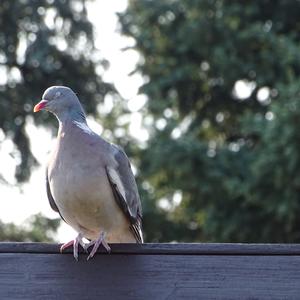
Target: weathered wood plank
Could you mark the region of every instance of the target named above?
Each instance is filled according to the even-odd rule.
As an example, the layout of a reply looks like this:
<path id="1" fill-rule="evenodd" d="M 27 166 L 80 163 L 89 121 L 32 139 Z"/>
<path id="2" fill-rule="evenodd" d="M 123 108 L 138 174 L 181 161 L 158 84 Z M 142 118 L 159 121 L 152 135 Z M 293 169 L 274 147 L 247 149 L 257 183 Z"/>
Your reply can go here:
<path id="1" fill-rule="evenodd" d="M 147 243 L 145 244 L 111 244 L 112 252 L 111 254 L 141 254 L 162 255 L 160 254 L 169 255 L 212 255 L 300 255 L 300 244 L 246 244 L 224 243 L 180 243 L 176 244 L 164 243 L 155 244 Z M 60 245 L 56 244 L 40 243 L 2 243 L 0 245 L 0 253 L 38 253 L 57 254 L 59 251 Z M 72 248 L 63 253 L 72 254 Z M 104 253 L 106 254 L 104 249 L 100 249 L 98 253 Z"/>
<path id="2" fill-rule="evenodd" d="M 79 263 L 75 261 L 71 255 L 33 253 L 5 253 L 0 253 L 0 299 L 125 299 L 249 299 L 299 299 L 300 291 L 300 256 L 296 255 L 211 255 L 192 255 L 188 254 L 180 255 L 151 254 L 145 255 L 120 254 L 108 255 L 97 255 L 90 261 L 85 261 L 86 255 L 81 255 Z"/>

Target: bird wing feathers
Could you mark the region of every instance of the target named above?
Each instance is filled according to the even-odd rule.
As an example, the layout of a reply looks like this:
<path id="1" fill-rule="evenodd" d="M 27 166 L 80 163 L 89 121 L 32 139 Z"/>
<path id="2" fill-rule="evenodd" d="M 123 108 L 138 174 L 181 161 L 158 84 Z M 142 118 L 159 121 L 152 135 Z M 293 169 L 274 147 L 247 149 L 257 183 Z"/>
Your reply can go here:
<path id="1" fill-rule="evenodd" d="M 114 155 L 114 157 L 118 164 L 117 168 L 106 166 L 106 170 L 108 178 L 112 188 L 114 196 L 118 204 L 130 221 L 131 225 L 130 227 L 138 243 L 143 243 L 143 239 L 141 227 L 142 213 L 141 204 L 135 179 L 130 166 L 129 160 L 124 151 L 118 147 L 112 144 Z"/>
<path id="2" fill-rule="evenodd" d="M 48 166 L 46 169 L 46 188 L 48 200 L 51 207 L 54 211 L 59 213 L 60 217 L 65 221 L 60 212 L 56 204 L 51 192 L 48 176 Z"/>

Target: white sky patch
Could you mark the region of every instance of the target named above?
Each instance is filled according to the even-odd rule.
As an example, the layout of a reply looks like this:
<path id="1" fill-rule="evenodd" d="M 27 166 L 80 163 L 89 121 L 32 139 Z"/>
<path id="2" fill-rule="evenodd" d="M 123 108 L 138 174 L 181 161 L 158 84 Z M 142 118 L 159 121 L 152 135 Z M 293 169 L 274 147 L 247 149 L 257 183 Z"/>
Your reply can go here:
<path id="1" fill-rule="evenodd" d="M 140 56 L 137 51 L 131 49 L 124 51 L 123 49 L 134 45 L 134 40 L 131 38 L 123 36 L 119 33 L 118 19 L 115 13 L 124 11 L 127 6 L 127 0 L 117 0 L 119 1 L 101 2 L 102 1 L 89 2 L 87 6 L 89 18 L 95 26 L 97 39 L 96 38 L 95 46 L 99 49 L 102 56 L 106 58 L 110 62 L 110 66 L 108 70 L 104 72 L 102 76 L 105 81 L 113 82 L 123 98 L 129 100 L 128 104 L 130 111 L 138 111 L 146 102 L 145 96 L 137 95 L 139 87 L 143 84 L 144 81 L 141 75 L 137 74 L 129 75 L 135 68 L 140 59 Z"/>
<path id="2" fill-rule="evenodd" d="M 0 53 L 0 62 L 1 64 L 5 64 L 7 61 L 7 60 L 6 56 L 2 53 Z"/>
<path id="3" fill-rule="evenodd" d="M 241 100 L 244 100 L 250 97 L 252 93 L 256 86 L 256 83 L 251 81 L 245 80 L 237 80 L 234 86 L 233 93 L 235 97 Z"/>
<path id="4" fill-rule="evenodd" d="M 146 95 L 140 94 L 142 95 L 137 95 L 129 100 L 128 103 L 128 109 L 133 112 L 135 112 L 141 110 L 146 103 L 147 102 L 147 98 Z"/>
<path id="5" fill-rule="evenodd" d="M 104 102 L 97 105 L 97 110 L 100 115 L 105 114 L 107 114 L 111 112 L 113 108 L 114 104 L 114 97 L 110 93 L 106 95 L 104 99 Z"/>
<path id="6" fill-rule="evenodd" d="M 54 29 L 55 27 L 55 22 L 54 24 L 55 17 L 57 14 L 57 10 L 54 8 L 50 8 L 46 10 L 45 18 L 45 22 L 46 26 L 50 29 Z"/>
<path id="7" fill-rule="evenodd" d="M 55 44 L 58 50 L 62 51 L 66 51 L 68 49 L 68 45 L 66 41 L 62 38 L 58 38 L 57 36 Z"/>
<path id="8" fill-rule="evenodd" d="M 55 138 L 52 137 L 50 129 L 45 127 L 46 126 L 37 126 L 35 125 L 32 117 L 28 116 L 26 119 L 26 124 L 25 129 L 26 133 L 30 138 L 30 147 L 32 152 L 34 156 L 40 164 L 42 164 L 46 161 L 47 161 L 49 153 L 50 153 L 51 149 L 53 149 L 55 144 Z"/>
<path id="9" fill-rule="evenodd" d="M 0 85 L 5 85 L 7 82 L 7 67 L 5 66 L 0 66 Z"/>
<path id="10" fill-rule="evenodd" d="M 177 127 L 172 130 L 171 134 L 171 138 L 174 139 L 178 139 L 181 135 L 186 133 L 194 118 L 194 116 L 193 115 L 189 115 L 185 117 Z"/>
<path id="11" fill-rule="evenodd" d="M 182 191 L 179 190 L 175 192 L 173 196 L 173 205 L 176 207 L 180 205 L 182 200 Z"/>
<path id="12" fill-rule="evenodd" d="M 167 123 L 166 119 L 162 118 L 158 119 L 155 123 L 155 125 L 158 130 L 162 130 L 166 127 Z"/>
<path id="13" fill-rule="evenodd" d="M 12 152 L 14 151 L 14 145 L 11 139 L 7 138 L 2 141 L 1 140 L 0 149 L 0 153 L 1 169 L 1 174 L 6 181 L 10 184 L 15 184 L 16 180 L 15 179 L 15 169 L 17 165 L 16 159 L 12 156 Z M 3 195 L 2 191 L 0 190 L 1 195 Z M 0 211 L 0 216 L 1 214 L 1 209 Z"/>
<path id="14" fill-rule="evenodd" d="M 225 117 L 224 114 L 225 113 L 220 112 L 216 114 L 216 120 L 218 123 L 222 123 L 223 122 Z"/>
<path id="15" fill-rule="evenodd" d="M 135 112 L 131 114 L 130 118 L 131 122 L 129 128 L 129 132 L 131 135 L 132 136 L 142 142 L 146 142 L 149 138 L 149 134 L 147 130 L 143 128 L 142 127 L 142 115 L 139 113 Z"/>
<path id="16" fill-rule="evenodd" d="M 270 93 L 271 94 L 270 88 L 267 87 L 263 87 L 259 89 L 257 93 L 257 99 L 261 104 L 266 105 L 267 105 L 271 103 Z"/>
<path id="17" fill-rule="evenodd" d="M 25 54 L 27 47 L 27 41 L 26 37 L 24 33 L 20 33 L 19 36 L 19 41 L 16 52 L 17 57 L 17 61 L 19 64 L 23 64 L 25 61 Z"/>
<path id="18" fill-rule="evenodd" d="M 175 209 L 181 204 L 182 198 L 182 191 L 178 190 L 176 191 L 175 191 L 171 198 L 167 198 L 165 197 L 158 200 L 157 206 L 163 210 L 167 211 L 171 211 Z"/>
<path id="19" fill-rule="evenodd" d="M 169 199 L 165 198 L 162 198 L 157 202 L 157 206 L 163 210 L 168 211 L 172 208 L 170 207 L 172 207 L 170 202 Z"/>
<path id="20" fill-rule="evenodd" d="M 3 142 L 5 138 L 5 136 L 4 132 L 0 127 L 0 142 Z"/>
<path id="21" fill-rule="evenodd" d="M 8 77 L 10 81 L 17 82 L 17 83 L 21 82 L 23 78 L 22 77 L 20 70 L 16 67 L 12 67 L 10 70 L 9 75 Z"/>
<path id="22" fill-rule="evenodd" d="M 70 240 L 74 239 L 78 234 L 75 230 L 64 222 L 61 222 L 61 225 L 58 230 L 57 234 L 60 242 L 64 243 L 69 241 Z"/>
<path id="23" fill-rule="evenodd" d="M 171 138 L 174 139 L 178 139 L 181 135 L 182 134 L 181 130 L 177 127 L 173 129 L 171 133 Z"/>
<path id="24" fill-rule="evenodd" d="M 166 118 L 171 118 L 173 116 L 173 112 L 172 109 L 168 108 L 166 108 L 163 113 Z"/>
<path id="25" fill-rule="evenodd" d="M 265 117 L 268 121 L 272 121 L 274 118 L 274 113 L 270 111 L 268 111 L 267 113 L 266 111 Z"/>
<path id="26" fill-rule="evenodd" d="M 88 118 L 87 116 L 87 121 L 88 125 L 96 134 L 101 135 L 103 131 L 103 127 L 97 122 L 95 121 L 94 117 L 90 116 Z"/>
<path id="27" fill-rule="evenodd" d="M 1 219 L 5 222 L 14 222 L 21 225 L 24 220 L 33 214 L 41 212 L 45 215 L 52 218 L 57 218 L 58 216 L 50 207 L 47 198 L 46 194 L 45 181 L 45 167 L 39 167 L 33 171 L 29 182 L 25 184 L 20 188 L 16 186 L 17 187 L 5 186 L 6 185 L 1 186 L 1 193 L 6 195 L 2 199 L 0 214 Z"/>

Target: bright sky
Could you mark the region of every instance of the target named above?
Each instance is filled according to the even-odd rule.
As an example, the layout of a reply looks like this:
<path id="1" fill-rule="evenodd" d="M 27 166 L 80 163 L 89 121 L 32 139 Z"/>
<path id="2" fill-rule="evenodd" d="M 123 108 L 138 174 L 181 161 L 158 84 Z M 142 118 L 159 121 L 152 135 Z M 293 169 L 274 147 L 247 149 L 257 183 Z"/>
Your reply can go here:
<path id="1" fill-rule="evenodd" d="M 146 102 L 145 97 L 137 95 L 138 88 L 142 83 L 141 77 L 137 75 L 127 76 L 134 68 L 139 58 L 138 54 L 134 50 L 125 51 L 121 51 L 122 48 L 133 45 L 133 40 L 122 36 L 118 32 L 118 27 L 116 13 L 124 10 L 127 4 L 127 0 L 120 0 L 116 1 L 97 1 L 91 2 L 88 6 L 89 17 L 96 28 L 96 46 L 101 52 L 103 57 L 109 60 L 110 64 L 110 69 L 103 75 L 104 81 L 113 82 L 121 94 L 128 102 L 128 107 L 132 111 L 130 132 L 133 136 L 138 137 L 143 140 L 147 139 L 147 133 L 141 127 L 141 116 L 138 111 Z M 0 139 L 1 145 L 0 154 L 1 166 L 5 170 L 5 178 L 11 185 L 0 185 L 1 201 L 0 219 L 4 222 L 14 222 L 19 225 L 27 218 L 33 214 L 41 212 L 48 217 L 53 218 L 60 217 L 56 213 L 51 210 L 47 199 L 45 187 L 45 166 L 49 153 L 53 147 L 54 139 L 51 139 L 50 132 L 47 128 L 37 127 L 34 124 L 33 119 L 29 119 L 26 129 L 32 138 L 31 143 L 33 153 L 41 165 L 33 171 L 30 181 L 21 187 L 16 187 L 16 183 L 14 179 L 14 174 L 15 158 L 11 157 L 10 153 L 13 149 L 13 143 L 8 140 L 4 140 L 0 129 Z M 68 226 L 63 222 L 59 230 L 58 241 L 63 242 L 73 238 L 77 234 Z M 91 123 L 90 125 L 95 131 L 99 130 L 99 125 Z"/>

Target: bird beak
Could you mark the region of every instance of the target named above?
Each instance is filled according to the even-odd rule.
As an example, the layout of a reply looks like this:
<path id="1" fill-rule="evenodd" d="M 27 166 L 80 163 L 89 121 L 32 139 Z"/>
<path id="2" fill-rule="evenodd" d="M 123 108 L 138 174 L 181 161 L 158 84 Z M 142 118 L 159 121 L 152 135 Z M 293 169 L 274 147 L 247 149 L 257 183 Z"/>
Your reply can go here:
<path id="1" fill-rule="evenodd" d="M 42 100 L 37 104 L 35 105 L 33 111 L 36 112 L 37 112 L 44 109 L 46 106 L 48 102 L 47 100 Z"/>

